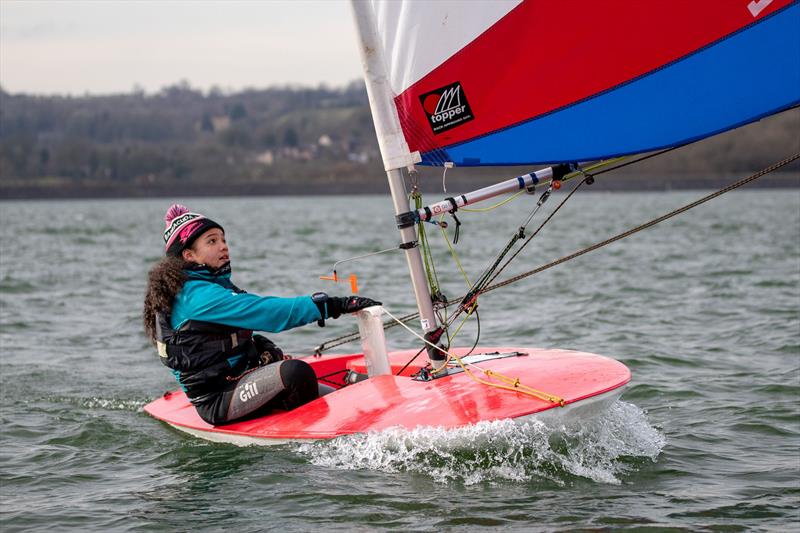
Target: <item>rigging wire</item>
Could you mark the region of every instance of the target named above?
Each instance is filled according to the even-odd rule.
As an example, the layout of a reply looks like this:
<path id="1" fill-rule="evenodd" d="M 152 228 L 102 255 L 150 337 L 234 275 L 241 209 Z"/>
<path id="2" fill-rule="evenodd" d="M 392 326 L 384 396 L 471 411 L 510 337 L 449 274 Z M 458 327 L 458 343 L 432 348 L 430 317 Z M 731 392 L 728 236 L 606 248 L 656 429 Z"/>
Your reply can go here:
<path id="1" fill-rule="evenodd" d="M 741 187 L 789 164 L 800 158 L 800 151 L 751 175 L 735 182 L 717 191 L 659 217 L 602 241 L 589 246 L 529 271 L 520 274 L 484 288 L 481 293 L 486 293 L 526 278 L 600 248 L 625 238 L 716 198 L 721 195 Z M 311 351 L 318 356 L 322 351 L 358 340 L 360 334 L 356 331 L 330 340 L 319 345 Z M 419 317 L 419 313 L 415 312 L 399 318 L 395 317 L 384 322 L 384 329 L 389 329 L 398 325 L 403 325 Z M 630 164 L 663 154 L 675 148 L 671 148 L 638 159 L 625 164 Z M 449 306 L 461 303 L 466 295 L 449 301 L 444 305 Z M 622 167 L 618 166 L 601 172 L 608 172 Z M 597 176 L 600 172 L 588 175 Z"/>
<path id="2" fill-rule="evenodd" d="M 332 272 L 336 273 L 340 264 L 347 262 L 359 260 L 378 255 L 386 253 L 400 250 L 399 246 L 394 246 L 394 247 L 368 253 L 340 260 L 335 262 L 332 269 Z"/>
<path id="3" fill-rule="evenodd" d="M 646 155 L 637 159 L 625 162 L 625 163 L 590 174 L 592 176 L 596 176 L 634 164 L 641 162 L 654 157 L 659 156 L 677 149 L 687 146 L 692 143 L 679 145 Z M 617 161 L 628 159 L 625 156 L 620 158 L 616 158 Z M 591 170 L 592 167 L 590 167 L 584 170 Z M 614 160 L 608 160 L 613 162 Z"/>
<path id="4" fill-rule="evenodd" d="M 747 184 L 800 158 L 800 151 L 748 177 L 737 181 L 726 187 L 670 212 L 662 216 L 635 227 L 629 230 L 563 257 L 555 261 L 487 287 L 484 292 L 488 292 L 515 282 L 533 275 L 600 248 L 615 242 L 651 227 L 709 201 L 723 194 Z"/>
<path id="5" fill-rule="evenodd" d="M 497 278 L 502 271 L 508 266 L 531 241 L 554 216 L 577 191 L 584 183 L 588 182 L 586 177 L 576 184 L 570 192 L 558 205 L 539 226 L 512 255 L 493 275 L 487 282 L 487 285 Z M 529 217 L 528 222 L 529 222 L 531 217 Z"/>
<path id="6" fill-rule="evenodd" d="M 510 263 L 541 230 L 554 216 L 582 185 L 591 178 L 585 176 L 560 203 L 540 225 L 523 243 L 501 267 L 500 264 L 504 257 L 511 249 L 518 239 L 524 238 L 524 229 L 549 196 L 552 189 L 552 184 L 542 195 L 536 207 L 529 216 L 524 225 L 519 228 L 517 232 L 489 269 L 482 275 L 480 279 L 470 290 L 464 298 L 459 308 L 453 315 L 458 316 L 469 305 L 476 305 L 477 298 L 483 291 Z"/>

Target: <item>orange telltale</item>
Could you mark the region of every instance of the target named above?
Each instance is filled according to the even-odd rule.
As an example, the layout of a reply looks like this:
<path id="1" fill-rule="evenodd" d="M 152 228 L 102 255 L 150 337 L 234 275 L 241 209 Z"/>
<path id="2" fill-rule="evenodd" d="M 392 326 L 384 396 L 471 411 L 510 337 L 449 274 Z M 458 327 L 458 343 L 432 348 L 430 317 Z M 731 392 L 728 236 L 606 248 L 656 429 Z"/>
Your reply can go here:
<path id="1" fill-rule="evenodd" d="M 322 280 L 328 280 L 332 281 L 337 282 L 339 281 L 336 270 L 334 271 L 332 276 L 320 276 L 319 279 Z"/>
<path id="2" fill-rule="evenodd" d="M 350 284 L 351 286 L 351 290 L 352 294 L 358 294 L 358 288 L 357 279 L 356 275 L 352 274 L 349 277 Z"/>
<path id="3" fill-rule="evenodd" d="M 347 280 L 350 284 L 350 289 L 352 294 L 358 294 L 358 286 L 357 277 L 355 274 L 351 274 Z M 335 270 L 332 276 L 320 276 L 319 279 L 324 280 L 332 281 L 336 283 L 343 281 L 338 276 L 337 272 Z"/>

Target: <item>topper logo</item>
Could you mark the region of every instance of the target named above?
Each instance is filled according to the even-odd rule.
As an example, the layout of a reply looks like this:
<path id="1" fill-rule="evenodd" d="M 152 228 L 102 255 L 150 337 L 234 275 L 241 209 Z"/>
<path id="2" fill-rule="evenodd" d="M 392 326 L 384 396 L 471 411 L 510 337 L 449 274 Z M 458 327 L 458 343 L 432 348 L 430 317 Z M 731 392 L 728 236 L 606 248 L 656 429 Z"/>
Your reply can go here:
<path id="1" fill-rule="evenodd" d="M 455 82 L 449 85 L 424 94 L 420 96 L 420 101 L 434 133 L 438 134 L 474 119 L 472 112 L 460 82 Z"/>
<path id="2" fill-rule="evenodd" d="M 460 96 L 461 92 L 461 86 L 457 85 L 446 90 L 441 94 L 434 111 L 434 115 L 440 115 L 447 112 L 452 112 L 458 109 L 464 110 L 462 109 Z"/>

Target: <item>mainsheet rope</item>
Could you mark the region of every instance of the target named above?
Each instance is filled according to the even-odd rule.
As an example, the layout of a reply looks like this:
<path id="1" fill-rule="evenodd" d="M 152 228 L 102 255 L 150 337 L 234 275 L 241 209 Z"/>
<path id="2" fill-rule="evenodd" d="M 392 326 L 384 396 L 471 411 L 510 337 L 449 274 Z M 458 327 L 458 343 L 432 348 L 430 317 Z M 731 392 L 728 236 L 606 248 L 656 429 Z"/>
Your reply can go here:
<path id="1" fill-rule="evenodd" d="M 717 191 L 659 217 L 621 233 L 529 271 L 488 286 L 482 290 L 481 294 L 486 293 L 526 278 L 608 245 L 651 227 L 738 188 L 743 186 L 787 165 L 800 158 L 800 151 L 751 175 L 735 182 Z M 319 356 L 323 351 L 360 339 L 357 331 L 327 341 L 314 348 L 313 353 Z M 394 317 L 390 320 L 384 322 L 384 329 L 389 329 L 398 325 L 402 325 L 419 317 L 419 313 L 415 312 L 398 318 Z M 449 301 L 444 305 L 448 306 L 461 303 L 465 295 Z M 592 174 L 593 176 L 619 168 L 623 165 Z M 624 165 L 643 160 L 643 158 Z M 652 154 L 644 158 L 652 157 Z"/>

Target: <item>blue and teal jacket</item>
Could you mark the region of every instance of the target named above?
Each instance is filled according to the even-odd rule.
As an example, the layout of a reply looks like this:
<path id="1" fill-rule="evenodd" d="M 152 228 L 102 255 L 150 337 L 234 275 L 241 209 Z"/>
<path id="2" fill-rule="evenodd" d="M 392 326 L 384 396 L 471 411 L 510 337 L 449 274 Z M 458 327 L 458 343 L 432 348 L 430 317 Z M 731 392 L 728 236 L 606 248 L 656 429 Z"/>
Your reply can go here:
<path id="1" fill-rule="evenodd" d="M 174 329 L 178 329 L 189 320 L 196 320 L 224 325 L 237 328 L 277 333 L 316 321 L 322 318 L 318 308 L 310 296 L 287 298 L 255 295 L 241 291 L 231 282 L 231 268 L 227 265 L 215 271 L 203 267 L 185 271 L 188 279 L 174 301 L 171 314 L 171 324 Z"/>
<path id="2" fill-rule="evenodd" d="M 188 278 L 176 297 L 168 320 L 171 331 L 159 335 L 164 346 L 158 351 L 192 401 L 205 401 L 209 394 L 222 387 L 226 376 L 237 375 L 253 365 L 252 356 L 252 331 L 280 332 L 325 318 L 310 296 L 287 298 L 257 295 L 244 292 L 232 283 L 230 266 L 226 265 L 215 271 L 202 266 L 184 270 Z M 229 341 L 232 336 L 235 340 L 232 345 Z"/>

